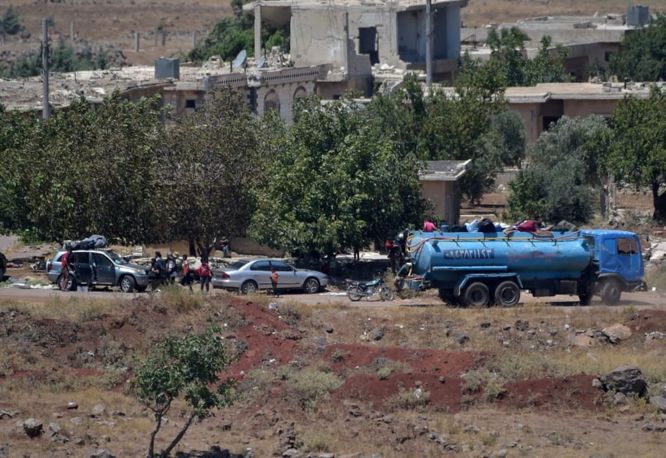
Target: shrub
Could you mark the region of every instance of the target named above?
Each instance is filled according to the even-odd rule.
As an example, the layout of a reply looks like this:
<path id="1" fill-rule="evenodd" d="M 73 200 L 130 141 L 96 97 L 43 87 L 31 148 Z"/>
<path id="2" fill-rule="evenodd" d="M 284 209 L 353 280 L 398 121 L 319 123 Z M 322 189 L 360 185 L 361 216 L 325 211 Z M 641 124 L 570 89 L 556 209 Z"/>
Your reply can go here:
<path id="1" fill-rule="evenodd" d="M 331 392 L 341 386 L 343 382 L 338 376 L 332 373 L 314 369 L 306 369 L 298 372 L 289 372 L 287 376 L 287 380 L 289 388 L 297 397 L 299 402 L 303 407 L 312 408 L 323 398 L 327 396 Z"/>
<path id="2" fill-rule="evenodd" d="M 230 362 L 224 344 L 217 336 L 218 328 L 212 328 L 205 333 L 198 335 L 189 335 L 182 338 L 167 337 L 156 345 L 139 368 L 133 381 L 133 387 L 138 400 L 154 412 L 155 428 L 150 435 L 148 457 L 154 456 L 154 443 L 164 418 L 174 400 L 182 395 L 190 410 L 186 423 L 161 455 L 163 457 L 168 456 L 187 431 L 194 420 L 206 418 L 213 407 L 222 408 L 232 403 L 232 381 L 227 381 L 219 384 L 214 392 L 211 387 L 219 382 L 218 375 Z"/>
<path id="3" fill-rule="evenodd" d="M 392 408 L 396 408 L 408 410 L 415 409 L 428 404 L 430 400 L 430 393 L 419 387 L 412 390 L 406 390 L 401 386 L 399 393 L 389 398 L 386 402 L 387 405 Z"/>

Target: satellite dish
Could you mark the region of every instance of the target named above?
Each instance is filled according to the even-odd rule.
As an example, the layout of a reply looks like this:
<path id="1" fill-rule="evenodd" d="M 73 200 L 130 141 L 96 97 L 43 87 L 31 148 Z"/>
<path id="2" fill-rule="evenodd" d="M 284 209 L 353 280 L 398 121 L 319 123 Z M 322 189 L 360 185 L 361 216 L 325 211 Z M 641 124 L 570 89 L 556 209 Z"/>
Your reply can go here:
<path id="1" fill-rule="evenodd" d="M 266 60 L 265 56 L 262 56 L 258 58 L 256 62 L 256 67 L 258 68 L 262 68 L 266 66 Z"/>
<path id="2" fill-rule="evenodd" d="M 234 69 L 235 68 L 239 68 L 244 66 L 247 60 L 247 54 L 246 50 L 241 50 L 238 54 L 234 60 L 232 64 Z"/>

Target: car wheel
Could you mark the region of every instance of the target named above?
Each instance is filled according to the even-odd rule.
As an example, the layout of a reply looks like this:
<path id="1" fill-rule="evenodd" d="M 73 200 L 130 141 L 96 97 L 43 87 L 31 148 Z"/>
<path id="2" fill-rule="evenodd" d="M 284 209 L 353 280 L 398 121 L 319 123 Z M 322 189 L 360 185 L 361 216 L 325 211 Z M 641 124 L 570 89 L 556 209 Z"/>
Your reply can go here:
<path id="1" fill-rule="evenodd" d="M 618 304 L 620 300 L 622 291 L 621 286 L 618 280 L 614 279 L 607 279 L 602 283 L 600 291 L 600 295 L 602 300 L 604 304 L 612 306 Z"/>
<path id="2" fill-rule="evenodd" d="M 72 291 L 76 289 L 75 281 L 74 280 L 72 275 L 68 276 L 67 284 L 63 290 L 62 283 L 62 275 L 59 275 L 56 281 L 56 285 L 63 291 Z"/>
<path id="3" fill-rule="evenodd" d="M 134 291 L 135 287 L 135 281 L 133 277 L 129 275 L 124 275 L 120 280 L 120 288 L 122 292 L 126 293 L 130 293 Z"/>
<path id="4" fill-rule="evenodd" d="M 244 294 L 252 294 L 256 292 L 257 292 L 258 288 L 257 283 L 251 280 L 249 280 L 244 282 L 241 286 L 241 293 Z"/>
<path id="5" fill-rule="evenodd" d="M 495 301 L 497 305 L 505 307 L 512 307 L 518 304 L 520 300 L 520 289 L 518 285 L 513 281 L 504 281 L 498 285 L 495 291 Z"/>
<path id="6" fill-rule="evenodd" d="M 478 282 L 474 282 L 467 287 L 464 292 L 463 301 L 466 306 L 477 307 L 483 307 L 488 305 L 490 297 L 489 289 L 484 283 Z"/>
<path id="7" fill-rule="evenodd" d="M 319 292 L 320 288 L 320 282 L 315 278 L 309 278 L 305 281 L 304 286 L 304 290 L 306 293 L 313 294 Z"/>

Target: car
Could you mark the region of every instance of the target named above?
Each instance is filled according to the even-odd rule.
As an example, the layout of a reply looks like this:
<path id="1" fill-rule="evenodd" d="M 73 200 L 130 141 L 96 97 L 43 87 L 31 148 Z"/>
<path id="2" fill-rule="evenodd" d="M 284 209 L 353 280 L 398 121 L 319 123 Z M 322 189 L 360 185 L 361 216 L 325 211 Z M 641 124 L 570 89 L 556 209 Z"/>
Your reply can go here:
<path id="1" fill-rule="evenodd" d="M 101 250 L 76 250 L 71 253 L 69 262 L 73 273 L 68 280 L 67 290 L 76 290 L 78 285 L 99 286 L 118 286 L 124 292 L 130 293 L 136 290 L 140 292 L 145 291 L 150 282 L 148 273 L 149 269 L 142 266 L 130 263 L 113 251 L 100 249 Z M 65 251 L 59 251 L 47 264 L 47 275 L 50 281 L 59 285 L 61 278 L 61 259 Z"/>
<path id="2" fill-rule="evenodd" d="M 224 270 L 215 272 L 212 281 L 213 287 L 240 292 L 244 294 L 254 293 L 260 290 L 267 290 L 272 288 L 271 281 L 271 272 L 274 267 L 279 274 L 278 286 L 280 290 L 300 289 L 308 293 L 316 293 L 329 284 L 330 280 L 326 274 L 317 271 L 302 269 L 296 269 L 285 262 L 277 259 L 260 259 L 248 261 L 238 261 L 231 264 Z"/>

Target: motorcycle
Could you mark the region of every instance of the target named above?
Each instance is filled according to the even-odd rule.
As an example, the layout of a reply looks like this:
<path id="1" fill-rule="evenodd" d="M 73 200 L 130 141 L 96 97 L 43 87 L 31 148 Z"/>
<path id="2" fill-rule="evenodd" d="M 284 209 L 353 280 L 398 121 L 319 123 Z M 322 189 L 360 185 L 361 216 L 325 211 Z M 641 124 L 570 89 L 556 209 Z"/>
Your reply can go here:
<path id="1" fill-rule="evenodd" d="M 360 282 L 348 281 L 347 290 L 347 295 L 351 301 L 358 301 L 364 298 L 369 298 L 377 293 L 382 301 L 392 301 L 394 298 L 394 292 L 387 286 L 382 277 L 375 280 L 367 282 Z"/>

